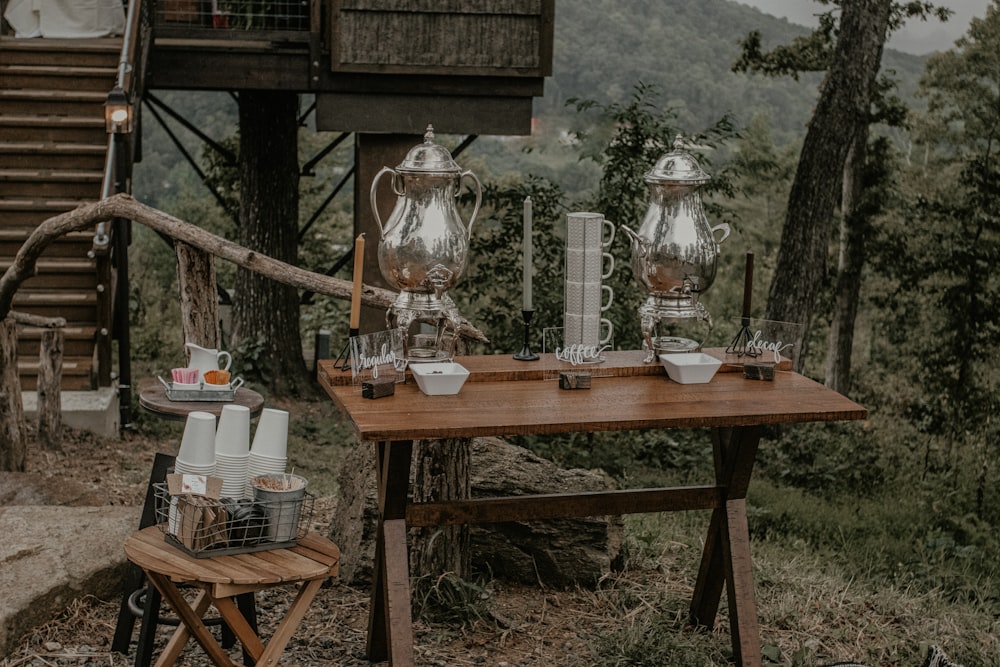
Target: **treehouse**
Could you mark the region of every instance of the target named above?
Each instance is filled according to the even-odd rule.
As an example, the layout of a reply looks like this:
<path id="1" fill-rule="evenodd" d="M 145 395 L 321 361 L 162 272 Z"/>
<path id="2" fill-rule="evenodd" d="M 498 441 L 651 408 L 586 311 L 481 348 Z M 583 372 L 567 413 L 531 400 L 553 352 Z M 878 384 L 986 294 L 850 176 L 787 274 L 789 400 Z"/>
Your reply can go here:
<path id="1" fill-rule="evenodd" d="M 397 163 L 432 121 L 438 134 L 529 135 L 533 97 L 542 95 L 544 78 L 551 73 L 555 0 L 130 0 L 68 0 L 46 4 L 24 0 L 0 0 L 0 250 L 4 271 L 35 225 L 63 211 L 130 189 L 131 175 L 141 156 L 140 126 L 143 106 L 160 90 L 279 90 L 315 95 L 316 129 L 355 136 L 355 193 L 363 193 L 380 167 Z M 24 390 L 35 389 L 42 329 L 36 318 L 65 318 L 61 389 L 88 392 L 110 390 L 117 396 L 122 424 L 129 421 L 131 373 L 128 328 L 128 220 L 117 220 L 86 232 L 66 235 L 50 246 L 37 264 L 37 273 L 19 288 L 12 309 L 26 315 L 18 331 L 18 368 Z M 371 218 L 369 197 L 355 196 L 356 228 L 365 229 Z"/>

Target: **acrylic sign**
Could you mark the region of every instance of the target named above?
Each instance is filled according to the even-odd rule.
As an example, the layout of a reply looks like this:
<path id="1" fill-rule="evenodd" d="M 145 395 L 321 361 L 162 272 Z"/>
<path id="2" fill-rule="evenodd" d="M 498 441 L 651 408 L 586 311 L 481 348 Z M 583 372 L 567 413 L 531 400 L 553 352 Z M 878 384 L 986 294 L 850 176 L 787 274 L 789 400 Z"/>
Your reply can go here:
<path id="1" fill-rule="evenodd" d="M 379 379 L 390 378 L 397 382 L 404 382 L 406 365 L 403 343 L 404 335 L 402 329 L 396 328 L 362 335 L 351 338 L 351 359 L 352 383 L 359 388 L 361 383 Z"/>

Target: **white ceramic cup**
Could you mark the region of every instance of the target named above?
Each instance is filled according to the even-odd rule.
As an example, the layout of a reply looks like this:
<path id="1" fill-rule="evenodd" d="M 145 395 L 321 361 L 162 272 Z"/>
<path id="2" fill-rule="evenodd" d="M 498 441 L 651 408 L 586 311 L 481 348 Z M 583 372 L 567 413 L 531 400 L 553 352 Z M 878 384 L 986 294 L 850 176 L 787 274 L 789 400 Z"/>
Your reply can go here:
<path id="1" fill-rule="evenodd" d="M 590 346 L 607 344 L 613 336 L 613 326 L 609 319 L 599 317 L 599 315 L 580 315 L 568 313 L 564 315 L 563 346 L 578 345 Z"/>
<path id="2" fill-rule="evenodd" d="M 214 465 L 215 455 L 216 418 L 213 414 L 201 411 L 193 411 L 188 414 L 179 450 L 177 455 L 177 459 L 196 466 L 203 466 Z"/>
<path id="3" fill-rule="evenodd" d="M 287 452 L 288 419 L 289 415 L 287 411 L 270 408 L 264 408 L 261 413 L 251 447 L 251 451 L 260 455 L 275 458 L 286 458 Z"/>

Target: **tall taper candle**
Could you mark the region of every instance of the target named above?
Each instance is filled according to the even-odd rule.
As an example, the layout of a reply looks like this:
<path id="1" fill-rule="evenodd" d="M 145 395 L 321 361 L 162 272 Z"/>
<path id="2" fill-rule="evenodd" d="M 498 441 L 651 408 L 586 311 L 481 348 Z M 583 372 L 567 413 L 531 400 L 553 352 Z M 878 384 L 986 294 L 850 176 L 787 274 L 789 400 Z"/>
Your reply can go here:
<path id="1" fill-rule="evenodd" d="M 350 320 L 349 324 L 352 335 L 357 335 L 359 328 L 360 318 L 361 295 L 364 261 L 365 234 L 361 232 L 356 239 L 354 253 L 353 281 L 350 311 Z"/>
<path id="2" fill-rule="evenodd" d="M 533 253 L 532 244 L 532 206 L 531 197 L 527 196 L 524 201 L 523 224 L 523 309 L 528 311 L 533 310 L 532 303 L 532 257 Z"/>
<path id="3" fill-rule="evenodd" d="M 754 255 L 752 251 L 747 251 L 746 256 L 744 293 L 742 317 L 749 318 L 751 314 L 752 285 L 753 271 Z"/>

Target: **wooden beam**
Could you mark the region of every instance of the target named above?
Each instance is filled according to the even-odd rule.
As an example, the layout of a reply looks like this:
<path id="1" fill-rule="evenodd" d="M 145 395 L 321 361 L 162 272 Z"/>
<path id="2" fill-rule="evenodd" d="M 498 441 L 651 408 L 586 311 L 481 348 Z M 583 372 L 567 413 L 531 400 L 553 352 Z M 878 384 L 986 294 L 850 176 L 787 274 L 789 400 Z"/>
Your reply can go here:
<path id="1" fill-rule="evenodd" d="M 407 507 L 406 522 L 410 527 L 539 520 L 680 510 L 715 509 L 722 506 L 725 498 L 725 488 L 713 486 L 688 487 L 592 492 L 572 494 L 547 494 L 411 504 Z"/>

